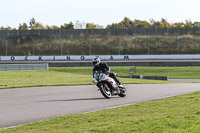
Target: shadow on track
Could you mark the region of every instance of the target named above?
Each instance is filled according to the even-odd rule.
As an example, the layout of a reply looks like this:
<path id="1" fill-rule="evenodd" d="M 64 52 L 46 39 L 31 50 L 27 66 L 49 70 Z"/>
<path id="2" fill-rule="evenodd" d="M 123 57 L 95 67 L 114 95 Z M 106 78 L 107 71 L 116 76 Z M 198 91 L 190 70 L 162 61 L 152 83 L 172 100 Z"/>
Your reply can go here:
<path id="1" fill-rule="evenodd" d="M 35 101 L 38 102 L 60 102 L 58 101 L 64 102 L 77 101 L 89 101 L 102 100 L 110 100 L 105 98 L 101 97 L 103 98 L 87 98 L 73 99 L 68 99 L 54 100 L 40 101 Z M 116 98 L 118 97 L 113 97 L 110 99 Z"/>

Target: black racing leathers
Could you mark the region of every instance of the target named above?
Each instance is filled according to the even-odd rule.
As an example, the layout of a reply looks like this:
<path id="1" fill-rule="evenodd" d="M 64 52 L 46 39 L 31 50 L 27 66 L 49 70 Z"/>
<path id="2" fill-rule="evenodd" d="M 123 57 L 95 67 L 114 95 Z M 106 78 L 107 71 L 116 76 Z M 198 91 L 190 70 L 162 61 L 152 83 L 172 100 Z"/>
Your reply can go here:
<path id="1" fill-rule="evenodd" d="M 93 77 L 94 79 L 94 74 L 96 70 L 97 72 L 100 71 L 103 73 L 105 73 L 109 74 L 109 76 L 115 80 L 118 84 L 121 84 L 118 78 L 117 77 L 114 73 L 110 72 L 110 69 L 106 63 L 102 62 L 99 64 L 100 65 L 94 67 L 93 70 Z"/>
<path id="2" fill-rule="evenodd" d="M 102 71 L 102 73 L 105 73 L 110 71 L 110 69 L 106 63 L 102 63 L 102 61 L 99 65 L 94 67 L 93 70 L 93 78 L 94 76 L 95 71 L 99 72 L 97 71 Z"/>

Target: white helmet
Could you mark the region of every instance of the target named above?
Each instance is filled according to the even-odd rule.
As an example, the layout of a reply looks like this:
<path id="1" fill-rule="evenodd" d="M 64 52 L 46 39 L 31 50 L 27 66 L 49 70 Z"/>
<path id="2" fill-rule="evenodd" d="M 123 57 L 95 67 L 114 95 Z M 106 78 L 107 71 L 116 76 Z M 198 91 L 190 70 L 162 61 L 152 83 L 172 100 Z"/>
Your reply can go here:
<path id="1" fill-rule="evenodd" d="M 94 66 L 98 66 L 101 62 L 100 58 L 98 57 L 94 58 L 92 61 Z"/>

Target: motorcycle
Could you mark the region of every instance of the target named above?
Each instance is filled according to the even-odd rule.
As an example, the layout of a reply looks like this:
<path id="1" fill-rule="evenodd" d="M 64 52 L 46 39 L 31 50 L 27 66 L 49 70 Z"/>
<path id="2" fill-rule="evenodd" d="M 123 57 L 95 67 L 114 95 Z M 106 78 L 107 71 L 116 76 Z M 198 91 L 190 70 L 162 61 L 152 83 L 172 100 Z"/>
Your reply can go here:
<path id="1" fill-rule="evenodd" d="M 126 95 L 126 88 L 122 85 L 119 86 L 114 79 L 108 76 L 109 75 L 101 72 L 95 72 L 94 75 L 93 83 L 96 83 L 96 85 L 99 89 L 103 96 L 108 99 L 115 95 L 117 95 L 121 97 L 125 97 Z"/>

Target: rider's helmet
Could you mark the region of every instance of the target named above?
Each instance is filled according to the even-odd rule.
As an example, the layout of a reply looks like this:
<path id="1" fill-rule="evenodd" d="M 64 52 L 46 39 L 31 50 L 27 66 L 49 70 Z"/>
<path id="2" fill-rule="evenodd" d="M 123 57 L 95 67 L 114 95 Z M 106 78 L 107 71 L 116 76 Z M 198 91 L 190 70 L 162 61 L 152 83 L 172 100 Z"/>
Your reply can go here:
<path id="1" fill-rule="evenodd" d="M 100 58 L 98 57 L 97 57 L 92 60 L 93 66 L 98 66 L 101 62 Z"/>

